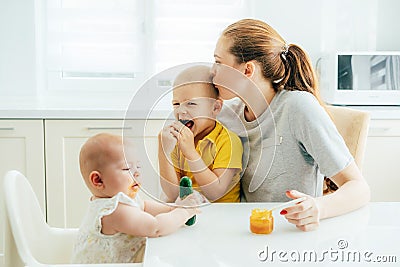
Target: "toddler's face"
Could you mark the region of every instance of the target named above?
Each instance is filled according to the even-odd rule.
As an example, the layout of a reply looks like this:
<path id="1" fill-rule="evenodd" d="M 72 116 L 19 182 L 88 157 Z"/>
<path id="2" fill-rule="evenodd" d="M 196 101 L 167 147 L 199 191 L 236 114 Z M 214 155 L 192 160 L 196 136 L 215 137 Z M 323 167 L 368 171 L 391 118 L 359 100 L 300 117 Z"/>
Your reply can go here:
<path id="1" fill-rule="evenodd" d="M 172 106 L 173 104 L 175 118 L 180 121 L 186 123 L 186 125 L 193 133 L 195 137 L 199 134 L 213 126 L 214 128 L 217 113 L 215 111 L 215 107 L 216 99 L 212 95 L 213 88 L 209 87 L 213 85 L 203 83 L 194 83 L 174 88 Z"/>

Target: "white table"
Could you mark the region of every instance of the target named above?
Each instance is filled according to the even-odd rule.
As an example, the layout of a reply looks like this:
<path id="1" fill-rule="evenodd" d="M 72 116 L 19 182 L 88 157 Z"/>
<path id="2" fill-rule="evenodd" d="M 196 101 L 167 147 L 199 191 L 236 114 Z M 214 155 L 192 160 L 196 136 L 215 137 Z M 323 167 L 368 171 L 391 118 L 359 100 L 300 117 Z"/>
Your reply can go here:
<path id="1" fill-rule="evenodd" d="M 187 226 L 168 236 L 148 239 L 144 263 L 144 267 L 169 266 L 205 266 L 209 267 L 216 266 L 222 267 L 235 266 L 241 267 L 260 266 L 291 266 L 295 263 L 301 266 L 400 266 L 400 202 L 392 203 L 385 203 L 372 203 L 352 213 L 322 221 L 318 230 L 309 232 L 302 232 L 285 220 L 278 211 L 274 211 L 274 231 L 268 235 L 254 235 L 249 230 L 249 216 L 253 208 L 267 208 L 272 207 L 273 203 L 215 204 L 202 208 L 202 213 L 198 215 L 196 224 L 192 226 Z"/>

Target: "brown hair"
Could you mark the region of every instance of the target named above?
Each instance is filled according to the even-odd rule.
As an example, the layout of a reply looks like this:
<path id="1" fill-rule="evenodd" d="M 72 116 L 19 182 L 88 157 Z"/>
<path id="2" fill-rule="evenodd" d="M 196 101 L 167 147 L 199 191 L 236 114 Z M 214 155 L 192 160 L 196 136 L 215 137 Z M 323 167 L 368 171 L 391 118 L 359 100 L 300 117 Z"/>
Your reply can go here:
<path id="1" fill-rule="evenodd" d="M 323 104 L 320 98 L 316 75 L 309 58 L 306 52 L 300 46 L 293 44 L 286 44 L 285 40 L 269 25 L 263 21 L 252 19 L 242 19 L 230 25 L 223 31 L 222 36 L 227 38 L 232 41 L 232 45 L 229 51 L 236 57 L 237 63 L 242 63 L 255 60 L 261 64 L 264 78 L 271 80 L 273 87 L 276 92 L 283 89 L 291 91 L 306 91 L 314 95 L 322 106 Z"/>

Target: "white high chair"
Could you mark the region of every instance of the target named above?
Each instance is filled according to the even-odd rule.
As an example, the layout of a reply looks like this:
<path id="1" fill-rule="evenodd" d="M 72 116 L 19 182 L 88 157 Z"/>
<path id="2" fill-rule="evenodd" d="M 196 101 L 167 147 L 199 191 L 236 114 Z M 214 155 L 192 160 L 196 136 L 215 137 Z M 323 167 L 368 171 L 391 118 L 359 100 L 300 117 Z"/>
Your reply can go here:
<path id="1" fill-rule="evenodd" d="M 35 194 L 29 182 L 25 176 L 17 171 L 13 170 L 6 173 L 4 180 L 4 198 L 10 224 L 18 252 L 25 266 L 34 267 L 65 267 L 69 266 L 102 267 L 120 266 L 129 267 L 134 267 L 142 266 L 142 263 L 137 264 L 133 263 L 127 264 L 69 264 L 72 250 L 73 242 L 78 230 L 73 228 L 67 229 L 51 227 L 46 223 Z"/>

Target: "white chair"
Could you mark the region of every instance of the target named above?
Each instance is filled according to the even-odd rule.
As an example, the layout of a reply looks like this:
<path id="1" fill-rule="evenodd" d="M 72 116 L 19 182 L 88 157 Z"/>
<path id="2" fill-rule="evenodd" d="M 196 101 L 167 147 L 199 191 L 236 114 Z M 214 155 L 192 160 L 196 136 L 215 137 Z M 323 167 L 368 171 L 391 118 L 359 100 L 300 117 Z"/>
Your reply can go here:
<path id="1" fill-rule="evenodd" d="M 33 267 L 68 266 L 81 266 L 89 267 L 100 266 L 104 267 L 119 266 L 133 267 L 142 266 L 142 264 L 69 264 L 72 250 L 73 242 L 78 230 L 76 229 L 67 229 L 51 227 L 46 223 L 35 194 L 29 182 L 25 176 L 17 171 L 8 171 L 4 178 L 4 198 L 9 221 L 19 255 L 25 266 Z"/>
<path id="2" fill-rule="evenodd" d="M 353 156 L 358 167 L 361 171 L 362 168 L 364 157 L 370 119 L 370 115 L 368 112 L 349 108 L 348 107 L 330 106 L 326 107 L 335 125 L 339 132 L 342 136 L 350 152 Z"/>

